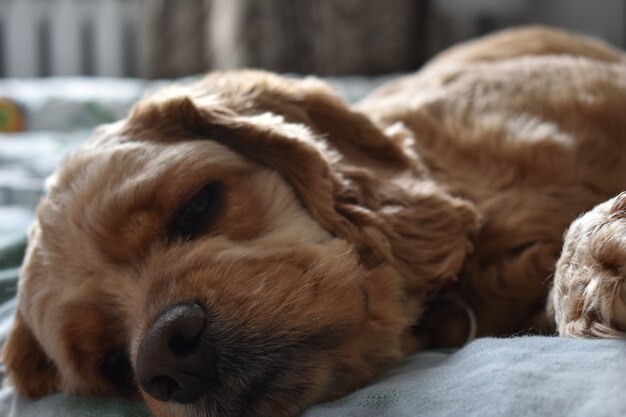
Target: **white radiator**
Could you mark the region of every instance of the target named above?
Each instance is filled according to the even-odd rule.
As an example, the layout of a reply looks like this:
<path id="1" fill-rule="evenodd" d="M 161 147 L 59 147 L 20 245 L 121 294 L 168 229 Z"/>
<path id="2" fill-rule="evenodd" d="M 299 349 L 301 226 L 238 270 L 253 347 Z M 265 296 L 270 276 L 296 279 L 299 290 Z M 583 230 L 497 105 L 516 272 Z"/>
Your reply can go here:
<path id="1" fill-rule="evenodd" d="M 0 0 L 0 76 L 11 77 L 32 77 L 57 75 L 137 76 L 139 61 L 138 53 L 140 16 L 142 0 Z"/>

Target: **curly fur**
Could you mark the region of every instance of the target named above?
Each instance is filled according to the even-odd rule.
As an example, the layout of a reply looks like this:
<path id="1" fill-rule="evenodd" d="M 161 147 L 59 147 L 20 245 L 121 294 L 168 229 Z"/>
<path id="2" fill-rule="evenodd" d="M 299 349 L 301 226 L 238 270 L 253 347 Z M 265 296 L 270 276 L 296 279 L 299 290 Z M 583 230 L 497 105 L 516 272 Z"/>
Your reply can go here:
<path id="1" fill-rule="evenodd" d="M 597 337 L 626 338 L 626 277 L 624 272 L 626 267 L 626 192 L 620 195 L 599 205 L 572 223 L 566 235 L 562 254 L 558 262 L 551 297 L 551 307 L 554 311 L 556 324 L 561 335 L 573 337 Z"/>
<path id="2" fill-rule="evenodd" d="M 626 189 L 626 59 L 622 53 L 596 41 L 545 28 L 525 28 L 503 32 L 446 51 L 418 73 L 386 85 L 352 108 L 339 99 L 325 83 L 311 78 L 297 80 L 258 71 L 215 72 L 193 86 L 173 86 L 141 99 L 125 120 L 100 128 L 91 140 L 67 158 L 47 183 L 48 193 L 39 206 L 21 278 L 16 322 L 2 353 L 8 374 L 19 393 L 35 398 L 59 390 L 87 395 L 141 395 L 156 416 L 240 415 L 293 416 L 312 404 L 341 396 L 369 382 L 417 348 L 462 343 L 469 336 L 555 330 L 544 307 L 566 228 L 577 216 Z M 561 334 L 582 336 L 622 334 L 626 312 L 622 299 L 624 195 L 575 222 L 568 235 L 551 300 Z M 103 359 L 109 351 L 122 350 L 135 365 L 140 342 L 157 316 L 170 305 L 193 300 L 207 310 L 207 341 L 217 353 L 217 384 L 192 405 L 154 400 L 131 380 L 127 388 L 112 383 L 102 376 Z M 185 241 L 171 236 L 171 223 L 193 196 L 209 182 L 220 185 L 222 204 L 203 233 Z"/>

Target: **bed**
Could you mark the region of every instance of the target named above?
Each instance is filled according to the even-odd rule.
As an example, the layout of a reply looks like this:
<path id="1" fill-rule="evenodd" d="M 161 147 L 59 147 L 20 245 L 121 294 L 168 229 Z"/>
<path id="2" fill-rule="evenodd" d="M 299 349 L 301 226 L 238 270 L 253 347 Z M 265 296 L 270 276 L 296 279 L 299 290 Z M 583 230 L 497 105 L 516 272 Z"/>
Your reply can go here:
<path id="1" fill-rule="evenodd" d="M 626 364 L 626 342 L 618 340 L 579 340 L 550 337 L 520 337 L 478 339 L 460 350 L 427 351 L 416 354 L 369 386 L 337 401 L 317 406 L 304 413 L 306 417 L 340 416 L 371 417 L 400 416 L 626 416 L 626 379 L 623 375 Z M 0 94 L 16 103 L 25 115 L 26 131 L 0 135 L 0 344 L 4 341 L 12 319 L 19 268 L 26 242 L 26 231 L 33 218 L 36 205 L 43 192 L 43 180 L 54 168 L 62 156 L 88 138 L 94 126 L 121 118 L 136 99 L 149 90 L 163 83 L 129 79 L 79 78 L 51 78 L 36 80 L 0 80 Z M 34 401 L 18 397 L 9 384 L 3 383 L 0 393 L 0 415 L 9 417 L 76 416 L 150 416 L 143 404 L 121 399 L 97 399 L 58 394 Z M 387 78 L 352 78 L 328 79 L 347 100 L 354 101 Z M 5 375 L 0 364 L 0 383 Z"/>

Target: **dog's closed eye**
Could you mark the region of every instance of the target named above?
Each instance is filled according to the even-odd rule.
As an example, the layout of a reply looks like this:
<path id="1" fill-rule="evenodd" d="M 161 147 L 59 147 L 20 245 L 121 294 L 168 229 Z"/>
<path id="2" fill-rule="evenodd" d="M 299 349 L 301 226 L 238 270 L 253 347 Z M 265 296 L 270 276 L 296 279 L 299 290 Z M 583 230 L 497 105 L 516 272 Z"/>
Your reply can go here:
<path id="1" fill-rule="evenodd" d="M 220 207 L 222 190 L 221 184 L 217 182 L 211 182 L 205 186 L 184 206 L 178 211 L 170 225 L 170 231 L 169 235 L 171 240 L 190 240 L 195 238 L 207 230 L 208 227 L 216 215 Z"/>

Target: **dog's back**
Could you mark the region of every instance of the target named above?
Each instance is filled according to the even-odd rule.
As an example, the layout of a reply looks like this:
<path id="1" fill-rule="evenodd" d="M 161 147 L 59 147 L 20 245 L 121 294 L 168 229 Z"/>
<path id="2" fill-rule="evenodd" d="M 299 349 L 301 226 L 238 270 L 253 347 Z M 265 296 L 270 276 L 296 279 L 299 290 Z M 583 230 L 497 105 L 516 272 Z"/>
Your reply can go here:
<path id="1" fill-rule="evenodd" d="M 478 319 L 478 334 L 507 334 L 530 326 L 543 332 L 553 329 L 544 316 L 544 301 L 550 286 L 549 279 L 562 246 L 564 230 L 577 216 L 626 188 L 626 56 L 621 52 L 597 41 L 546 28 L 532 27 L 511 30 L 460 45 L 441 54 L 417 74 L 382 87 L 358 106 L 385 127 L 399 122 L 413 136 L 415 149 L 436 179 L 454 194 L 476 203 L 484 223 L 475 239 L 475 250 L 465 263 L 460 284 L 456 289 L 475 311 Z"/>

